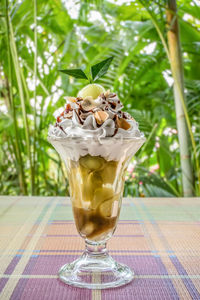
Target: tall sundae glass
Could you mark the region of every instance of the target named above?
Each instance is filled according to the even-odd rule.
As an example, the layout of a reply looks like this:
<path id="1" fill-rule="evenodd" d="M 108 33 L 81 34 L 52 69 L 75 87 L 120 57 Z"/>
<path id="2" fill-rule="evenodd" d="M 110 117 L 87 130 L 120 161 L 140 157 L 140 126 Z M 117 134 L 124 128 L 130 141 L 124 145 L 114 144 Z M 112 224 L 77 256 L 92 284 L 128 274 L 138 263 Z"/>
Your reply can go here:
<path id="1" fill-rule="evenodd" d="M 67 103 L 64 110 L 57 118 L 56 124 L 50 127 L 48 139 L 60 155 L 66 166 L 70 188 L 70 193 L 73 213 L 77 230 L 82 238 L 85 240 L 85 251 L 78 259 L 61 267 L 59 274 L 59 278 L 67 284 L 82 288 L 99 289 L 111 288 L 123 285 L 129 283 L 134 277 L 134 273 L 128 266 L 116 262 L 109 254 L 106 247 L 106 243 L 112 236 L 116 228 L 121 206 L 126 169 L 131 158 L 143 144 L 145 140 L 144 136 L 139 131 L 137 122 L 127 113 L 120 111 L 123 107 L 116 94 L 104 90 L 101 86 L 94 84 L 84 88 L 77 98 L 67 97 Z M 94 93 L 89 91 L 97 91 L 98 96 L 94 100 Z"/>

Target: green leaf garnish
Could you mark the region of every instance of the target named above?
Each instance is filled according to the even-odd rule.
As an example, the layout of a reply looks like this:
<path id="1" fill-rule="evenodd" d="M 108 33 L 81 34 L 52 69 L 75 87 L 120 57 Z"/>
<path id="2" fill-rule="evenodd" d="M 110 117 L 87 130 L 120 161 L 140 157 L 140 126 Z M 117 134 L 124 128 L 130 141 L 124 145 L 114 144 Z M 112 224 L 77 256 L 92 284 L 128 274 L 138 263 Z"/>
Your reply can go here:
<path id="1" fill-rule="evenodd" d="M 85 73 L 84 73 L 82 69 L 66 69 L 64 70 L 59 70 L 59 71 L 69 75 L 75 77 L 75 78 L 88 79 L 88 78 Z"/>
<path id="2" fill-rule="evenodd" d="M 91 68 L 91 72 L 93 81 L 95 81 L 104 75 L 107 71 L 113 59 L 113 57 L 110 57 L 97 64 L 92 66 Z"/>
<path id="3" fill-rule="evenodd" d="M 82 69 L 71 69 L 59 70 L 59 71 L 71 76 L 81 79 L 88 79 L 91 84 L 93 80 L 94 81 L 95 81 L 104 75 L 107 71 L 114 57 L 109 57 L 101 62 L 96 64 L 91 67 L 91 71 L 92 81 L 90 76 L 88 78 L 87 76 Z"/>

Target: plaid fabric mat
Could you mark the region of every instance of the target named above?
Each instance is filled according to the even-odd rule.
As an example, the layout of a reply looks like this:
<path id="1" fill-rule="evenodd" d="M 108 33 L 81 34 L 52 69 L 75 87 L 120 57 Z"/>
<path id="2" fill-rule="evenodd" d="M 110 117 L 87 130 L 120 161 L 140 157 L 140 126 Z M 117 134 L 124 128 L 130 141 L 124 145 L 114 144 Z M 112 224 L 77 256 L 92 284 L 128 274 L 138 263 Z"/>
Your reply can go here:
<path id="1" fill-rule="evenodd" d="M 114 289 L 100 291 L 96 290 L 86 290 L 68 286 L 57 279 L 58 269 L 64 264 L 72 261 L 80 255 L 84 248 L 84 240 L 78 236 L 74 223 L 69 199 L 58 197 L 54 198 L 34 197 L 0 197 L 0 250 L 1 254 L 0 261 L 0 299 L 57 300 L 90 299 L 123 300 L 136 299 L 149 300 L 154 299 L 200 299 L 200 198 L 172 198 L 124 199 L 119 223 L 115 234 L 108 243 L 110 254 L 118 261 L 129 265 L 136 272 L 136 278 L 128 285 Z"/>

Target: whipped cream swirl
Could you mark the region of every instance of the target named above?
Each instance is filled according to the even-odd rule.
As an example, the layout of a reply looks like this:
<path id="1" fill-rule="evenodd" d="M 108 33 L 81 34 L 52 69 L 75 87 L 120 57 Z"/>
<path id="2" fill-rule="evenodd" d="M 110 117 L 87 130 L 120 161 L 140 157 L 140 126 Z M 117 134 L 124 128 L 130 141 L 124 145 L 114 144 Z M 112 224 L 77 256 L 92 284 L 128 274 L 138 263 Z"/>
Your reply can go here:
<path id="1" fill-rule="evenodd" d="M 67 103 L 64 111 L 58 116 L 54 126 L 50 126 L 48 134 L 50 138 L 81 137 L 91 137 L 100 142 L 101 138 L 112 137 L 119 139 L 134 137 L 141 137 L 141 134 L 138 128 L 138 123 L 127 113 L 122 111 L 123 106 L 116 94 L 108 91 L 101 94 L 98 98 L 94 100 L 90 97 L 87 97 L 83 99 L 79 97 L 75 98 L 71 97 L 67 97 Z"/>

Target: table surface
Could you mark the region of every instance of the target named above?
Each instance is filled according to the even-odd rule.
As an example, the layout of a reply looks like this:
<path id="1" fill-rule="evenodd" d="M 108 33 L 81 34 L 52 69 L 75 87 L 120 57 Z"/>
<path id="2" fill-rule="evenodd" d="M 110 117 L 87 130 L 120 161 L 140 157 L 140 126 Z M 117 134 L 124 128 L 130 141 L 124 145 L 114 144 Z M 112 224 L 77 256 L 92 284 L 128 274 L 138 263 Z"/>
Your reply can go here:
<path id="1" fill-rule="evenodd" d="M 50 300 L 85 299 L 127 300 L 132 299 L 150 300 L 161 299 L 200 299 L 200 198 L 144 198 L 124 199 L 119 222 L 115 234 L 107 244 L 111 255 L 120 262 L 127 264 L 135 271 L 136 277 L 130 284 L 120 288 L 99 291 L 75 288 L 67 285 L 58 280 L 57 275 L 58 269 L 64 264 L 72 261 L 80 255 L 84 248 L 84 242 L 75 229 L 70 202 L 69 198 L 59 197 L 18 197 L 0 196 L 0 250 L 1 254 L 0 261 L 0 299 Z"/>

